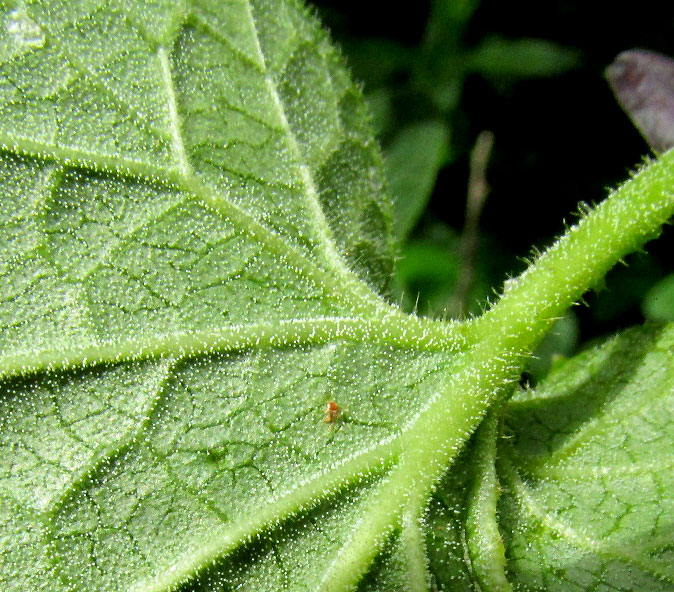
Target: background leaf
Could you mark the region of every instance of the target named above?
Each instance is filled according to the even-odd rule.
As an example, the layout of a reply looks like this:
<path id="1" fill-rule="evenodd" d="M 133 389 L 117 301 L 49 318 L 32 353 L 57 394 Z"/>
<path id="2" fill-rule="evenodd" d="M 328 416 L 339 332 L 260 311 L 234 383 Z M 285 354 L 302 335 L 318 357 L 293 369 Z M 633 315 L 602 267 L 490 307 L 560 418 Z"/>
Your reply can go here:
<path id="1" fill-rule="evenodd" d="M 674 275 L 667 276 L 654 286 L 645 297 L 643 304 L 644 315 L 651 320 L 658 321 L 674 321 Z"/>
<path id="2" fill-rule="evenodd" d="M 439 121 L 428 121 L 411 125 L 403 129 L 390 144 L 387 151 L 387 162 L 389 186 L 394 202 L 395 236 L 402 241 L 409 233 L 425 209 L 448 147 L 448 133 L 443 123 Z"/>
<path id="3" fill-rule="evenodd" d="M 618 100 L 651 147 L 658 152 L 663 152 L 674 146 L 674 60 L 652 51 L 635 49 L 622 52 L 606 70 L 606 76 Z"/>
<path id="4" fill-rule="evenodd" d="M 525 391 L 514 397 L 504 410 L 508 438 L 501 442 L 498 465 L 504 489 L 499 506 L 502 532 L 506 541 L 509 574 L 520 590 L 586 590 L 604 586 L 619 590 L 671 590 L 674 583 L 672 560 L 673 483 L 671 466 L 674 406 L 674 365 L 673 361 L 674 325 L 658 326 L 629 331 L 562 364 L 535 391 Z"/>
<path id="5" fill-rule="evenodd" d="M 528 39 L 508 40 L 497 37 L 491 37 L 484 40 L 472 53 L 468 59 L 468 68 L 483 75 L 494 79 L 540 77 L 555 75 L 573 68 L 577 65 L 579 57 L 578 52 L 541 39 Z"/>

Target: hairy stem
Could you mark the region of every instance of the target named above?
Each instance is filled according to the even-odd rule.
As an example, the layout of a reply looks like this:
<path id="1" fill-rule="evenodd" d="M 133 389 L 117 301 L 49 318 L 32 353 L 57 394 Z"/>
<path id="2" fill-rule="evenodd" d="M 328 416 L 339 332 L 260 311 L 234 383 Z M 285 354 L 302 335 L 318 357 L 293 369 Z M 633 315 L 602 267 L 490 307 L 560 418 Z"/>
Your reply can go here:
<path id="1" fill-rule="evenodd" d="M 562 315 L 583 293 L 597 284 L 622 257 L 640 248 L 644 243 L 658 235 L 662 227 L 674 213 L 674 151 L 643 169 L 572 227 L 526 271 L 519 278 L 509 281 L 499 302 L 486 314 L 475 321 L 468 331 L 469 339 L 478 342 L 498 335 L 505 344 L 520 351 L 532 349 L 547 330 L 551 322 Z"/>
<path id="2" fill-rule="evenodd" d="M 509 282 L 500 301 L 486 314 L 469 325 L 467 333 L 468 350 L 459 355 L 445 386 L 434 401 L 418 417 L 404 436 L 401 470 L 419 475 L 414 485 L 417 491 L 429 494 L 491 405 L 505 394 L 505 387 L 518 377 L 529 352 L 533 350 L 553 321 L 587 290 L 597 283 L 620 258 L 642 246 L 646 241 L 657 236 L 674 211 L 674 152 L 670 152 L 642 170 L 571 228 L 520 277 Z"/>

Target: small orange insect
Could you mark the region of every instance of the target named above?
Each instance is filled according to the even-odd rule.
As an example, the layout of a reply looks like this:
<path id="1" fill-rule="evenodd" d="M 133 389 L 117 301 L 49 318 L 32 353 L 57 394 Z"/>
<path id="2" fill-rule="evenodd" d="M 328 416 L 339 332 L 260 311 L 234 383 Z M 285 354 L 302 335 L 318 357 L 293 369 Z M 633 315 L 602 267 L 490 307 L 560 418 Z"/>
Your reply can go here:
<path id="1" fill-rule="evenodd" d="M 329 423 L 334 423 L 338 418 L 341 412 L 341 410 L 337 404 L 333 401 L 328 401 L 325 407 L 325 413 L 324 422 Z"/>

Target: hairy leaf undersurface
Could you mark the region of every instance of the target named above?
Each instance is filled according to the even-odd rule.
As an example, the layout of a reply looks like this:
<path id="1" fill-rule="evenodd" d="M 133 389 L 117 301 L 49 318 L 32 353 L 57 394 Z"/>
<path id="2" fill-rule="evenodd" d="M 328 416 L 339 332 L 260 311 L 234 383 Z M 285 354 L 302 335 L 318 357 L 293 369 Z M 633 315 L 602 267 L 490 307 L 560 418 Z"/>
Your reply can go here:
<path id="1" fill-rule="evenodd" d="M 303 9 L 291 3 L 234 1 L 142 4 L 75 2 L 6 7 L 0 67 L 3 217 L 2 224 L 2 331 L 0 372 L 3 376 L 1 459 L 3 553 L 0 588 L 20 590 L 161 590 L 187 580 L 230 552 L 251 553 L 229 576 L 252 590 L 318 587 L 359 519 L 380 510 L 371 499 L 385 468 L 398 454 L 392 440 L 438 389 L 455 344 L 440 328 L 403 317 L 367 287 L 382 287 L 391 269 L 392 216 L 382 189 L 381 164 L 360 96 L 325 37 Z M 249 552 L 251 537 L 275 525 L 289 532 Z M 324 422 L 324 406 L 333 399 L 342 410 L 334 425 Z"/>
<path id="2" fill-rule="evenodd" d="M 528 351 L 552 320 L 623 255 L 654 234 L 671 213 L 671 158 L 656 162 L 615 196 L 613 207 L 599 208 L 540 260 L 540 271 L 510 283 L 499 312 L 464 327 L 404 315 L 383 298 L 392 265 L 393 223 L 382 182 L 381 163 L 361 97 L 324 34 L 300 4 L 275 0 L 245 0 L 135 3 L 56 1 L 3 5 L 0 27 L 0 265 L 4 278 L 0 294 L 0 590 L 254 590 L 472 590 L 480 582 L 507 587 L 506 574 L 535 589 L 538 577 L 524 561 L 523 532 L 535 530 L 542 558 L 555 557 L 546 538 L 560 533 L 541 518 L 562 495 L 545 480 L 545 457 L 561 444 L 555 437 L 609 416 L 598 394 L 587 417 L 570 416 L 543 452 L 524 437 L 497 447 L 497 417 L 489 415 L 470 447 L 462 448 L 492 402 L 506 395 Z M 609 552 L 650 531 L 660 538 L 643 552 L 667 563 L 666 521 L 671 517 L 671 496 L 653 491 L 639 527 L 615 526 L 615 542 L 577 552 Z M 535 433 L 519 409 L 551 405 L 546 390 L 508 405 L 507 424 L 516 434 Z M 496 523 L 498 479 L 503 479 L 507 493 L 498 501 L 509 514 L 504 548 Z M 339 413 L 325 416 L 328 402 L 336 402 Z M 559 523 L 577 519 L 573 512 L 556 516 Z M 437 483 L 463 448 L 454 470 Z M 594 466 L 605 457 L 581 457 Z M 590 238 L 603 248 L 586 251 Z M 640 210 L 629 209 L 644 194 Z"/>
<path id="3" fill-rule="evenodd" d="M 571 590 L 666 591 L 674 589 L 674 476 L 672 457 L 674 434 L 674 324 L 632 330 L 563 364 L 537 390 L 516 395 L 505 408 L 506 437 L 501 444 L 497 464 L 504 489 L 500 502 L 501 529 L 506 535 L 510 570 L 522 590 Z"/>
<path id="4" fill-rule="evenodd" d="M 500 411 L 500 421 L 489 415 L 431 501 L 429 516 L 429 564 L 444 591 L 482 590 L 563 591 L 615 590 L 622 591 L 671 591 L 674 587 L 672 524 L 674 520 L 672 445 L 674 438 L 674 323 L 631 330 L 558 365 L 535 390 L 518 391 Z"/>

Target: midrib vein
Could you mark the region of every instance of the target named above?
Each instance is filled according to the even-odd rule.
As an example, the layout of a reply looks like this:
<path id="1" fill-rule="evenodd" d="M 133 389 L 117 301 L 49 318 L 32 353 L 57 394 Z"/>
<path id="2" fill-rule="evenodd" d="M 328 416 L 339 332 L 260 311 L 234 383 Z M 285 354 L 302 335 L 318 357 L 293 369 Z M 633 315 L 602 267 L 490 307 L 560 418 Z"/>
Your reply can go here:
<path id="1" fill-rule="evenodd" d="M 39 350 L 31 349 L 11 353 L 0 358 L 0 378 L 45 370 L 49 371 L 107 363 L 171 356 L 185 357 L 218 351 L 290 347 L 309 345 L 319 345 L 338 339 L 353 342 L 399 347 L 412 351 L 457 351 L 463 345 L 457 332 L 449 332 L 443 326 L 441 331 L 431 321 L 400 315 L 370 318 L 350 317 L 318 317 L 300 320 L 284 320 L 253 324 L 235 325 L 214 329 L 97 342 L 64 350 L 63 346 Z"/>

